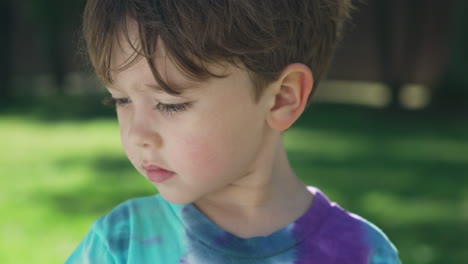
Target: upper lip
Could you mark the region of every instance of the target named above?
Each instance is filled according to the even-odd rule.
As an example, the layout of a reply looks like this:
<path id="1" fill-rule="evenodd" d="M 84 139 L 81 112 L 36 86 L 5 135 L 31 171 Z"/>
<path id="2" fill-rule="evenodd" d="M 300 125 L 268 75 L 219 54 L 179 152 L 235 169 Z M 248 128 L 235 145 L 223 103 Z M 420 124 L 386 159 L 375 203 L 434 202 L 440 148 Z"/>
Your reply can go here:
<path id="1" fill-rule="evenodd" d="M 145 164 L 141 166 L 143 167 L 142 168 L 147 171 L 150 170 L 167 170 L 159 166 L 152 164 Z"/>

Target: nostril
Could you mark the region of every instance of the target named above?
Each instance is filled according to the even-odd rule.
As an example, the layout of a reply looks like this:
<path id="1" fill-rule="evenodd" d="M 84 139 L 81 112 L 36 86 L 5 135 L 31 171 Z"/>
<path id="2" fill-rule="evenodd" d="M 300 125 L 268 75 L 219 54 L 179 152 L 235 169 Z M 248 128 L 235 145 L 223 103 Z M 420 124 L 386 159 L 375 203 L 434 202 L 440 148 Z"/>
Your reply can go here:
<path id="1" fill-rule="evenodd" d="M 135 144 L 140 147 L 145 148 L 160 148 L 162 145 L 162 139 L 158 132 L 151 131 L 145 130 L 147 131 L 139 131 L 141 132 L 133 134 Z"/>
<path id="2" fill-rule="evenodd" d="M 135 146 L 142 148 L 158 148 L 162 146 L 162 138 L 155 124 L 158 123 L 153 118 L 150 113 L 142 112 L 144 108 L 139 108 L 134 110 L 132 117 L 128 124 L 129 125 L 128 130 L 129 141 Z"/>

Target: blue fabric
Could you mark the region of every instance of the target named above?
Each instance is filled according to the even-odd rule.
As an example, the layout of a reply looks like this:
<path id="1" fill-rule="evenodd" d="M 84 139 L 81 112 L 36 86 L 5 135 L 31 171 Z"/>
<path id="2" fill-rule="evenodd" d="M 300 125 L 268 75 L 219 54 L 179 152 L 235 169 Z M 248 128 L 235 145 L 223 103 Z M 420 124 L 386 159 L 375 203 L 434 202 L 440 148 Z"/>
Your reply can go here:
<path id="1" fill-rule="evenodd" d="M 177 205 L 166 202 L 160 195 L 130 200 L 118 206 L 107 215 L 96 221 L 88 234 L 66 262 L 67 264 L 76 263 L 133 263 L 137 264 L 148 263 L 170 264 L 175 263 L 206 264 L 235 263 L 250 264 L 256 263 L 260 264 L 274 263 L 289 264 L 314 263 L 325 264 L 329 263 L 344 264 L 399 264 L 397 250 L 383 233 L 375 226 L 359 216 L 347 212 L 334 203 L 331 203 L 325 195 L 313 187 L 308 188 L 315 196 L 314 202 L 305 214 L 285 228 L 281 229 L 266 237 L 240 238 L 221 229 L 192 205 Z"/>

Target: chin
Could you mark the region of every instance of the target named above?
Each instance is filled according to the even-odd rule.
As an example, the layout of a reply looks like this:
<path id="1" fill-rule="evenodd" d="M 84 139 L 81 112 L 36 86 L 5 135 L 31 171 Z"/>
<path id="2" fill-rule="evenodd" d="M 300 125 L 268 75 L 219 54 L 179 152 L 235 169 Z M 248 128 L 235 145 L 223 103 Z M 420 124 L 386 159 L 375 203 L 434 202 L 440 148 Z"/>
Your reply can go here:
<path id="1" fill-rule="evenodd" d="M 179 195 L 170 193 L 166 193 L 162 191 L 159 191 L 160 195 L 168 202 L 173 204 L 184 205 L 193 203 L 196 199 L 193 197 L 188 196 L 184 195 Z"/>

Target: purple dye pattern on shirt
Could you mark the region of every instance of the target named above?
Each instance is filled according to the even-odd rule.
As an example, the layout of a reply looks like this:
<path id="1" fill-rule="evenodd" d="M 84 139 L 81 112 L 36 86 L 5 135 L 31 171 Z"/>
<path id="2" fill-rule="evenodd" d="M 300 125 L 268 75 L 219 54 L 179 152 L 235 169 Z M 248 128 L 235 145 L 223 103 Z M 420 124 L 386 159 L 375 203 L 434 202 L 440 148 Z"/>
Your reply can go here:
<path id="1" fill-rule="evenodd" d="M 232 243 L 232 236 L 227 232 L 223 233 L 223 234 L 216 237 L 214 242 L 217 244 L 224 246 L 229 245 L 227 244 Z"/>
<path id="2" fill-rule="evenodd" d="M 315 196 L 312 208 L 306 213 L 306 217 L 302 217 L 294 226 L 292 232 L 299 242 L 296 249 L 296 259 L 295 264 L 328 263 L 352 264 L 361 263 L 367 263 L 369 249 L 366 245 L 364 230 L 359 222 L 350 214 L 346 212 L 334 203 L 330 203 L 326 196 L 316 189 L 310 189 Z"/>

